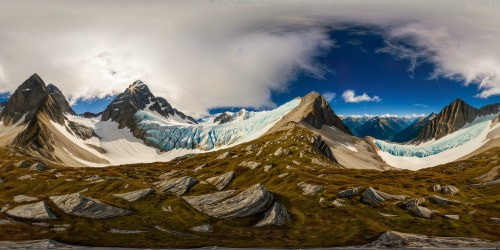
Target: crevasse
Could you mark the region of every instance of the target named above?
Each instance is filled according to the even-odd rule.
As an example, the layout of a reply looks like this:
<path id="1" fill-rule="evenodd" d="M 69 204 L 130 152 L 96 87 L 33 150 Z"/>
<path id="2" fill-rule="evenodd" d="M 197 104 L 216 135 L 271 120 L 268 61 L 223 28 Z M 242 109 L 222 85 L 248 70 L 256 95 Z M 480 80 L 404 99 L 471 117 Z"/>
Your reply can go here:
<path id="1" fill-rule="evenodd" d="M 430 141 L 417 145 L 405 145 L 376 140 L 375 143 L 381 150 L 395 156 L 417 157 L 421 158 L 437 154 L 447 150 L 461 146 L 479 136 L 488 127 L 495 115 L 491 115 L 489 116 L 479 117 L 471 123 L 466 125 L 459 130 L 440 139 Z"/>
<path id="2" fill-rule="evenodd" d="M 165 150 L 180 149 L 197 149 L 210 150 L 219 147 L 229 145 L 249 139 L 265 133 L 270 126 L 279 120 L 285 115 L 295 108 L 301 101 L 297 99 L 286 103 L 279 107 L 273 110 L 259 112 L 248 119 L 221 125 L 212 124 L 198 124 L 194 125 L 188 124 L 173 124 L 166 121 L 147 111 L 138 111 L 135 116 L 141 129 L 145 134 L 145 139 L 149 142 Z"/>

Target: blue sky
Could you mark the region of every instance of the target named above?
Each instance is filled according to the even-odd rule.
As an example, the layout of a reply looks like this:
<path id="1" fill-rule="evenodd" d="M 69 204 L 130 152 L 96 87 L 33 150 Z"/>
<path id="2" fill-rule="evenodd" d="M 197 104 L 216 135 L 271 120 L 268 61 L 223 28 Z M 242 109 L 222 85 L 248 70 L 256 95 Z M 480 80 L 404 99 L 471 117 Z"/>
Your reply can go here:
<path id="1" fill-rule="evenodd" d="M 500 102 L 500 96 L 493 96 L 486 99 L 474 97 L 478 93 L 477 85 L 464 86 L 460 81 L 441 78 L 437 79 L 429 79 L 435 66 L 427 63 L 420 64 L 414 71 L 410 71 L 410 62 L 406 60 L 398 60 L 393 55 L 376 51 L 384 46 L 384 40 L 377 32 L 368 28 L 355 27 L 329 33 L 330 39 L 336 42 L 334 47 L 328 50 L 322 51 L 315 58 L 315 63 L 326 69 L 326 74 L 321 78 L 312 75 L 299 72 L 284 91 L 279 91 L 272 92 L 272 101 L 280 105 L 295 97 L 304 95 L 312 91 L 336 96 L 330 102 L 336 113 L 345 115 L 378 114 L 394 114 L 398 115 L 427 114 L 438 111 L 458 97 L 464 100 L 473 106 L 479 107 L 487 104 Z M 88 111 L 97 113 L 104 110 L 106 106 L 115 97 L 109 96 L 105 98 L 82 101 L 78 101 L 73 107 L 78 114 Z M 347 103 L 341 96 L 347 90 L 354 90 L 357 96 L 366 93 L 369 97 L 378 96 L 380 101 L 366 101 L 355 103 Z M 209 113 L 216 113 L 228 110 L 238 110 L 243 107 L 212 108 Z M 0 95 L 0 100 L 5 100 L 7 95 Z M 183 107 L 176 107 L 182 111 Z"/>
<path id="2" fill-rule="evenodd" d="M 303 96 L 311 91 L 316 91 L 322 94 L 329 93 L 335 93 L 335 98 L 329 102 L 336 113 L 347 115 L 357 115 L 368 114 L 372 115 L 387 114 L 404 115 L 437 113 L 445 106 L 457 98 L 461 98 L 472 106 L 478 107 L 489 104 L 500 102 L 500 96 L 493 96 L 486 99 L 475 97 L 478 93 L 477 85 L 464 86 L 463 82 L 444 78 L 430 79 L 435 66 L 427 63 L 423 63 L 410 72 L 410 64 L 409 60 L 400 60 L 387 53 L 377 52 L 377 49 L 384 47 L 384 40 L 376 31 L 358 27 L 330 33 L 331 38 L 336 41 L 336 46 L 320 55 L 315 59 L 330 70 L 322 79 L 308 74 L 298 74 L 297 78 L 291 82 L 289 88 L 283 92 L 272 92 L 272 100 L 279 105 L 297 96 Z M 343 100 L 342 95 L 345 90 L 354 90 L 357 96 L 366 93 L 371 97 L 378 96 L 382 101 L 347 103 Z M 217 113 L 230 109 L 228 108 L 211 109 L 211 113 Z M 229 110 L 235 111 L 242 107 L 236 107 Z"/>

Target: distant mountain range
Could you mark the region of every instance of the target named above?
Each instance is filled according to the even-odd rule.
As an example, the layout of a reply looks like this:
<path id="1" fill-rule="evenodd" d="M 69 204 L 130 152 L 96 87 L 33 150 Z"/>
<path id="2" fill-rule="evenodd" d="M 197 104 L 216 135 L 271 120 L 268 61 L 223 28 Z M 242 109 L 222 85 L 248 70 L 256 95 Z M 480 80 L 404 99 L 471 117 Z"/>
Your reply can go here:
<path id="1" fill-rule="evenodd" d="M 34 74 L 19 86 L 6 103 L 0 105 L 0 145 L 13 147 L 27 154 L 61 164 L 76 166 L 102 166 L 144 162 L 167 161 L 179 156 L 212 151 L 235 146 L 259 138 L 275 131 L 286 129 L 295 126 L 300 126 L 318 135 L 318 139 L 312 141 L 317 153 L 326 157 L 339 166 L 351 168 L 385 169 L 390 165 L 398 167 L 398 163 L 387 164 L 383 151 L 400 154 L 393 146 L 377 141 L 385 140 L 412 145 L 434 140 L 438 141 L 442 138 L 461 130 L 481 117 L 499 113 L 500 104 L 493 104 L 477 109 L 458 99 L 453 102 L 437 114 L 431 114 L 426 117 L 338 117 L 325 99 L 314 91 L 303 97 L 292 100 L 273 110 L 257 112 L 242 110 L 238 112 L 225 112 L 196 120 L 170 105 L 166 99 L 154 95 L 143 81 L 135 81 L 119 95 L 100 114 L 86 113 L 79 116 L 72 109 L 63 93 L 53 84 L 46 85 L 39 75 Z M 470 153 L 486 143 L 486 138 L 483 142 L 462 153 Z M 464 138 L 456 147 L 463 145 L 474 138 Z M 489 140 L 495 140 L 498 136 L 489 132 Z M 483 131 L 497 131 L 493 125 Z M 494 123 L 494 116 L 488 122 Z M 434 150 L 432 154 L 441 153 Z"/>

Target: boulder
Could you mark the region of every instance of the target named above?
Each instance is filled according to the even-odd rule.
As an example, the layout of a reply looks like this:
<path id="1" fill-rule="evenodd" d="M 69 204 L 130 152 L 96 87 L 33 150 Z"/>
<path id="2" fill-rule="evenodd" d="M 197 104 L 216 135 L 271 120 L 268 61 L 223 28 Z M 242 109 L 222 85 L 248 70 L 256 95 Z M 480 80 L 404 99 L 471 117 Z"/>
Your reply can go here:
<path id="1" fill-rule="evenodd" d="M 147 196 L 152 193 L 153 189 L 151 188 L 145 188 L 147 189 L 143 189 L 125 193 L 117 194 L 113 194 L 113 196 L 121 198 L 126 200 L 130 202 L 134 202 L 142 198 Z"/>
<path id="2" fill-rule="evenodd" d="M 31 166 L 29 170 L 30 171 L 42 171 L 48 168 L 48 166 L 46 164 L 42 163 L 36 163 L 32 165 Z"/>
<path id="3" fill-rule="evenodd" d="M 257 162 L 251 161 L 244 161 L 240 163 L 239 166 L 246 167 L 252 169 L 252 170 L 257 168 L 262 164 Z"/>
<path id="4" fill-rule="evenodd" d="M 15 164 L 13 164 L 17 167 L 23 168 L 27 168 L 31 166 L 31 163 L 29 161 L 23 160 L 25 161 L 21 161 Z"/>
<path id="5" fill-rule="evenodd" d="M 256 184 L 232 197 L 228 198 L 235 191 L 225 191 L 199 196 L 183 197 L 183 199 L 195 209 L 209 216 L 216 218 L 236 218 L 245 217 L 263 212 L 269 209 L 269 208 L 273 203 L 274 197 L 265 187 L 260 184 Z"/>
<path id="6" fill-rule="evenodd" d="M 428 200 L 436 204 L 441 205 L 448 205 L 454 203 L 460 203 L 460 201 L 447 199 L 443 197 L 435 195 L 430 195 L 432 196 L 427 197 Z"/>
<path id="7" fill-rule="evenodd" d="M 291 154 L 291 151 L 287 149 L 279 148 L 274 152 L 274 156 L 278 157 L 282 156 L 286 156 Z"/>
<path id="8" fill-rule="evenodd" d="M 269 172 L 273 167 L 273 165 L 265 165 L 264 168 L 264 172 Z"/>
<path id="9" fill-rule="evenodd" d="M 288 176 L 290 174 L 288 173 L 284 173 L 279 175 L 278 174 L 278 178 L 284 178 Z"/>
<path id="10" fill-rule="evenodd" d="M 197 167 L 192 171 L 197 172 L 209 166 L 207 165 L 209 164 L 205 163 Z"/>
<path id="11" fill-rule="evenodd" d="M 500 218 L 490 218 L 491 222 L 498 224 L 500 224 Z"/>
<path id="12" fill-rule="evenodd" d="M 442 188 L 440 184 L 436 184 L 432 186 L 431 189 L 432 191 L 436 192 L 440 192 Z"/>
<path id="13" fill-rule="evenodd" d="M 32 176 L 33 175 L 31 175 L 27 174 L 29 175 L 24 175 L 17 178 L 19 180 L 23 180 L 21 181 L 25 180 L 29 180 L 33 179 Z"/>
<path id="14" fill-rule="evenodd" d="M 442 186 L 441 191 L 441 192 L 445 194 L 449 194 L 453 195 L 459 192 L 459 189 L 454 186 L 450 185 L 444 185 L 446 186 Z"/>
<path id="15" fill-rule="evenodd" d="M 178 173 L 180 171 L 174 170 L 170 170 L 172 171 L 168 171 L 168 172 L 163 174 L 158 177 L 158 178 L 162 180 L 166 180 L 171 179 L 174 175 Z"/>
<path id="16" fill-rule="evenodd" d="M 157 184 L 156 184 L 155 188 L 157 189 L 159 193 L 163 193 L 165 192 L 171 194 L 171 195 L 180 196 L 188 192 L 191 187 L 197 182 L 197 180 L 193 178 L 188 176 L 183 176 L 185 177 L 176 178 L 163 181 Z"/>
<path id="17" fill-rule="evenodd" d="M 209 233 L 213 232 L 213 227 L 209 224 L 204 224 L 204 225 L 192 227 L 191 230 L 191 231 L 198 232 Z"/>
<path id="18" fill-rule="evenodd" d="M 360 188 L 353 188 L 351 189 L 350 189 L 339 192 L 337 196 L 340 198 L 346 198 L 358 195 L 359 191 Z"/>
<path id="19" fill-rule="evenodd" d="M 216 157 L 216 160 L 221 160 L 227 158 L 230 154 L 229 150 L 228 152 L 225 152 L 221 154 Z"/>
<path id="20" fill-rule="evenodd" d="M 296 185 L 302 188 L 303 194 L 304 195 L 312 196 L 316 195 L 319 191 L 323 190 L 323 186 L 319 185 L 309 184 L 302 182 L 301 182 Z"/>
<path id="21" fill-rule="evenodd" d="M 75 193 L 71 194 L 58 196 L 51 196 L 50 198 L 57 207 L 65 212 L 65 213 L 77 216 L 94 219 L 105 219 L 118 216 L 122 216 L 127 215 L 132 212 L 127 210 L 119 208 L 106 204 L 94 199 L 90 198 L 84 196 L 79 193 Z"/>
<path id="22" fill-rule="evenodd" d="M 379 191 L 378 191 L 371 187 L 368 187 L 362 194 L 361 201 L 369 205 L 375 206 L 379 206 L 381 202 L 388 200 L 403 200 L 407 198 L 407 196 L 403 195 L 395 195 L 389 194 Z"/>
<path id="23" fill-rule="evenodd" d="M 444 217 L 448 219 L 459 220 L 460 219 L 459 215 L 444 215 Z"/>
<path id="24" fill-rule="evenodd" d="M 417 206 L 412 210 L 415 215 L 419 217 L 426 218 L 431 218 L 431 217 L 434 212 L 434 211 L 428 208 L 420 206 Z"/>
<path id="25" fill-rule="evenodd" d="M 345 200 L 340 198 L 336 198 L 331 204 L 331 206 L 335 207 L 336 208 L 342 207 L 345 206 L 345 202 L 346 202 Z"/>
<path id="26" fill-rule="evenodd" d="M 48 220 L 57 219 L 57 217 L 53 214 L 45 201 L 40 201 L 40 202 L 23 205 L 14 208 L 6 211 L 6 214 L 12 217 L 24 219 L 37 220 Z"/>
<path id="27" fill-rule="evenodd" d="M 15 196 L 13 200 L 18 203 L 25 202 L 30 202 L 38 200 L 38 198 L 24 195 L 18 195 L 16 196 Z"/>
<path id="28" fill-rule="evenodd" d="M 256 149 L 257 147 L 257 145 L 256 144 L 252 144 L 248 146 L 244 149 L 247 151 L 250 151 Z"/>
<path id="29" fill-rule="evenodd" d="M 290 217 L 285 206 L 280 203 L 276 202 L 275 202 L 273 206 L 264 214 L 264 218 L 255 225 L 256 227 L 269 226 L 281 226 L 285 224 L 290 221 Z"/>
<path id="30" fill-rule="evenodd" d="M 223 190 L 231 181 L 234 177 L 235 176 L 233 170 L 222 175 L 213 177 L 206 180 L 207 182 L 212 184 L 213 185 L 219 190 Z"/>

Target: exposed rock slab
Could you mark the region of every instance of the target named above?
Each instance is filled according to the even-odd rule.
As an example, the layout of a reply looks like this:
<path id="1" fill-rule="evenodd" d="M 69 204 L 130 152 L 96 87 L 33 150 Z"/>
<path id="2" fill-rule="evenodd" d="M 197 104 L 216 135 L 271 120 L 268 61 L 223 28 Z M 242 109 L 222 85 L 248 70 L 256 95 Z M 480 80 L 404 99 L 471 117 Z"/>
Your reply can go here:
<path id="1" fill-rule="evenodd" d="M 460 219 L 459 215 L 444 215 L 444 217 L 448 219 L 459 220 Z"/>
<path id="2" fill-rule="evenodd" d="M 403 200 L 407 198 L 407 196 L 405 195 L 395 195 L 389 194 L 379 191 L 378 191 L 371 187 L 368 187 L 362 194 L 362 196 L 361 201 L 369 205 L 376 206 L 380 205 L 380 203 L 389 200 Z"/>
<path id="3" fill-rule="evenodd" d="M 265 213 L 264 218 L 255 225 L 256 227 L 269 226 L 281 226 L 285 224 L 290 221 L 290 217 L 285 206 L 280 203 L 276 202 L 275 202 L 273 206 Z"/>
<path id="4" fill-rule="evenodd" d="M 173 170 L 169 171 L 165 173 L 160 175 L 159 178 L 159 179 L 164 180 L 168 180 L 172 178 L 172 177 L 180 171 L 177 170 Z"/>
<path id="5" fill-rule="evenodd" d="M 153 189 L 151 188 L 145 188 L 147 189 L 143 189 L 125 193 L 119 194 L 113 194 L 113 196 L 121 198 L 126 200 L 130 202 L 134 202 L 142 198 L 147 196 L 152 193 Z"/>
<path id="6" fill-rule="evenodd" d="M 221 154 L 216 157 L 216 160 L 221 160 L 227 158 L 230 154 L 230 152 L 225 152 Z"/>
<path id="7" fill-rule="evenodd" d="M 18 195 L 14 197 L 13 201 L 18 203 L 25 202 L 30 202 L 38 200 L 38 198 L 37 197 L 33 197 L 24 195 Z"/>
<path id="8" fill-rule="evenodd" d="M 42 163 L 36 163 L 32 165 L 31 166 L 29 170 L 30 171 L 42 171 L 48 168 L 48 166 L 46 164 Z"/>
<path id="9" fill-rule="evenodd" d="M 25 161 L 21 161 L 15 164 L 16 167 L 25 168 L 27 168 L 31 166 L 31 163 L 29 161 L 23 160 Z"/>
<path id="10" fill-rule="evenodd" d="M 339 192 L 337 196 L 340 198 L 346 198 L 358 195 L 359 191 L 360 188 L 353 188 L 351 189 L 350 189 Z"/>
<path id="11" fill-rule="evenodd" d="M 475 238 L 455 237 L 436 237 L 424 235 L 404 233 L 390 231 L 383 234 L 374 242 L 359 247 L 362 248 L 467 248 L 493 248 L 497 245 L 495 243 Z"/>
<path id="12" fill-rule="evenodd" d="M 183 199 L 195 209 L 209 216 L 216 218 L 236 218 L 249 216 L 266 211 L 271 206 L 274 199 L 273 195 L 263 186 L 261 184 L 257 184 L 228 199 L 232 193 L 229 191 L 218 192 L 213 194 L 199 196 L 183 197 Z"/>
<path id="13" fill-rule="evenodd" d="M 239 166 L 246 167 L 252 169 L 252 170 L 257 168 L 262 164 L 257 162 L 251 161 L 244 161 L 240 163 Z"/>
<path id="14" fill-rule="evenodd" d="M 6 211 L 6 214 L 13 217 L 18 218 L 34 220 L 46 220 L 57 219 L 57 217 L 53 214 L 45 201 L 41 201 L 39 202 L 30 204 L 22 205 Z"/>
<path id="15" fill-rule="evenodd" d="M 234 177 L 235 176 L 233 170 L 222 175 L 213 177 L 206 180 L 208 182 L 215 186 L 218 190 L 223 190 L 231 181 Z"/>
<path id="16" fill-rule="evenodd" d="M 188 192 L 191 187 L 197 182 L 197 180 L 193 178 L 188 176 L 183 176 L 185 177 L 176 178 L 163 181 L 159 183 L 154 187 L 161 193 L 165 192 L 171 194 L 171 195 L 180 196 Z"/>
<path id="17" fill-rule="evenodd" d="M 213 227 L 209 224 L 203 224 L 205 225 L 196 226 L 191 228 L 190 230 L 196 232 L 210 233 L 213 232 Z"/>
<path id="18" fill-rule="evenodd" d="M 58 196 L 51 196 L 50 198 L 58 208 L 62 210 L 66 213 L 77 216 L 94 219 L 104 219 L 119 216 L 123 216 L 131 213 L 130 211 L 112 206 L 101 202 L 97 200 L 90 198 L 84 196 L 79 193 L 75 193 L 71 194 Z"/>
<path id="19" fill-rule="evenodd" d="M 319 185 L 310 184 L 302 182 L 301 182 L 296 185 L 303 189 L 302 190 L 304 195 L 312 196 L 316 195 L 319 191 L 323 190 L 323 186 Z"/>
<path id="20" fill-rule="evenodd" d="M 455 200 L 451 200 L 440 196 L 434 195 L 430 195 L 432 196 L 427 197 L 428 200 L 436 204 L 441 205 L 448 205 L 454 203 L 460 203 L 460 201 Z"/>
<path id="21" fill-rule="evenodd" d="M 459 192 L 459 189 L 457 187 L 450 185 L 444 185 L 446 186 L 442 186 L 441 191 L 442 193 L 447 194 L 451 194 L 451 195 L 455 194 Z"/>

